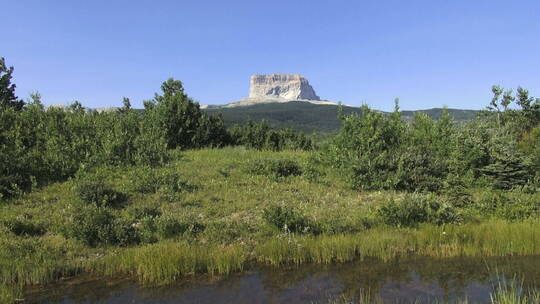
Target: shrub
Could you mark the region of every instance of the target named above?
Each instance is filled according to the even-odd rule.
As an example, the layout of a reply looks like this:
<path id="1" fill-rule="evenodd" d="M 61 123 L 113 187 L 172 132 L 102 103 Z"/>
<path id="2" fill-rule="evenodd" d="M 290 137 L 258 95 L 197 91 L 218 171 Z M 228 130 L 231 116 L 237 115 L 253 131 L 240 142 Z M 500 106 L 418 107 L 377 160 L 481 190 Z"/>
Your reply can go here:
<path id="1" fill-rule="evenodd" d="M 184 180 L 179 173 L 171 169 L 153 169 L 146 167 L 136 170 L 131 179 L 131 190 L 143 193 L 156 193 L 160 192 L 165 193 L 176 193 L 184 191 L 190 191 L 195 187 Z"/>
<path id="2" fill-rule="evenodd" d="M 302 170 L 297 162 L 293 160 L 284 159 L 280 159 L 266 158 L 267 159 L 255 160 L 248 164 L 249 172 L 253 174 L 262 175 L 274 178 L 282 178 L 290 176 L 298 176 L 302 174 Z"/>
<path id="3" fill-rule="evenodd" d="M 113 189 L 111 186 L 106 183 L 100 178 L 96 176 L 87 176 L 78 180 L 75 189 L 78 197 L 85 203 L 94 205 L 97 207 L 117 207 L 123 204 L 127 199 L 126 195 Z"/>
<path id="4" fill-rule="evenodd" d="M 78 240 L 89 246 L 94 247 L 105 245 L 111 245 L 126 246 L 132 244 L 138 243 L 139 239 L 135 229 L 130 222 L 117 218 L 107 209 L 102 207 L 86 206 L 76 212 L 62 229 L 64 235 Z"/>
<path id="5" fill-rule="evenodd" d="M 129 209 L 129 214 L 132 219 L 136 221 L 142 219 L 146 217 L 151 217 L 153 218 L 161 216 L 162 213 L 156 208 L 154 207 L 143 207 L 141 208 L 134 208 L 130 210 Z"/>
<path id="6" fill-rule="evenodd" d="M 193 231 L 198 232 L 204 228 L 199 227 L 199 224 L 195 225 L 191 225 L 185 222 L 182 222 L 175 218 L 166 216 L 163 216 L 156 219 L 157 236 L 161 239 L 165 239 L 173 237 L 183 233 L 187 231 Z"/>
<path id="7" fill-rule="evenodd" d="M 415 226 L 420 223 L 431 223 L 439 225 L 449 223 L 459 222 L 460 218 L 455 208 L 444 202 L 437 200 L 430 196 L 415 194 L 410 194 L 399 200 L 391 200 L 379 208 L 377 212 L 385 224 L 400 227 L 410 227 Z"/>
<path id="8" fill-rule="evenodd" d="M 174 237 L 186 233 L 190 233 L 195 234 L 201 232 L 205 227 L 201 223 L 195 222 L 191 222 L 188 220 L 182 221 L 176 218 L 168 216 L 159 216 L 155 217 L 151 216 L 145 216 L 137 221 L 136 228 L 141 242 L 146 243 L 153 243 L 157 241 Z"/>
<path id="9" fill-rule="evenodd" d="M 291 207 L 287 206 L 271 206 L 263 209 L 263 219 L 269 224 L 273 226 L 286 232 L 299 233 L 313 233 L 315 234 L 319 233 L 319 228 L 308 218 L 297 210 Z"/>
<path id="10" fill-rule="evenodd" d="M 23 219 L 19 218 L 13 218 L 15 219 L 10 219 L 3 222 L 4 227 L 11 232 L 16 235 L 21 236 L 40 236 L 45 234 L 46 230 L 45 226 L 41 223 L 37 222 L 32 222 L 28 219 L 24 218 Z"/>
<path id="11" fill-rule="evenodd" d="M 485 192 L 481 194 L 474 206 L 479 210 L 485 214 L 490 214 L 496 217 L 511 221 L 516 221 L 536 217 L 540 214 L 540 203 L 537 195 L 524 194 L 519 191 L 506 192 L 500 191 L 496 191 L 494 192 Z"/>

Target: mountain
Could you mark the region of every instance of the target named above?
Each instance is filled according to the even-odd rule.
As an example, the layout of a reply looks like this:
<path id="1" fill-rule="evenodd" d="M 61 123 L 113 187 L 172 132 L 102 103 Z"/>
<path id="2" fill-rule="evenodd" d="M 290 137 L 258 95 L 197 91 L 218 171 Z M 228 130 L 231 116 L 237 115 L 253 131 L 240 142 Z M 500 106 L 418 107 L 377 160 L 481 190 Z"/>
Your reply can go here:
<path id="1" fill-rule="evenodd" d="M 326 133 L 334 132 L 340 129 L 341 123 L 337 117 L 338 113 L 338 106 L 330 104 L 316 104 L 305 101 L 291 101 L 278 103 L 274 102 L 262 103 L 233 107 L 209 107 L 202 110 L 213 115 L 222 114 L 224 120 L 227 125 L 240 124 L 250 119 L 256 122 L 263 120 L 268 121 L 271 126 L 278 128 L 291 128 L 304 131 L 309 133 L 313 132 Z M 448 109 L 449 113 L 453 116 L 456 121 L 464 121 L 474 119 L 479 111 L 473 110 Z M 410 121 L 416 112 L 422 112 L 435 119 L 439 119 L 443 110 L 441 107 L 432 109 L 413 111 L 401 111 L 404 119 Z M 359 107 L 343 106 L 343 110 L 346 115 L 354 112 L 359 113 Z"/>

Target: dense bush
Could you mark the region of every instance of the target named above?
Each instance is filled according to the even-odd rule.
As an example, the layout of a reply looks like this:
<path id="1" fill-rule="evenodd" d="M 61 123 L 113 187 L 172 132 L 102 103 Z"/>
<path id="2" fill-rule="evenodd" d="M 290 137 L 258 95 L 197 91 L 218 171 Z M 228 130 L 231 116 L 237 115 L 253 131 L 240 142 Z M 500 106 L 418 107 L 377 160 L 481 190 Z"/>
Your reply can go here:
<path id="1" fill-rule="evenodd" d="M 288 206 L 271 206 L 263 209 L 263 219 L 269 224 L 281 230 L 286 232 L 299 233 L 312 233 L 316 234 L 319 233 L 319 228 L 306 216 L 300 213 L 300 211 Z"/>
<path id="2" fill-rule="evenodd" d="M 89 246 L 93 247 L 107 245 L 128 246 L 126 245 L 135 244 L 139 242 L 139 237 L 132 223 L 121 219 L 113 215 L 107 208 L 91 206 L 86 206 L 77 210 L 62 228 L 62 232 L 66 237 L 70 237 L 76 239 Z"/>
<path id="3" fill-rule="evenodd" d="M 29 103 L 25 107 L 14 95 L 14 86 L 10 82 L 12 69 L 4 68 L 3 57 L 0 63 L 1 85 L 6 87 L 2 91 L 0 106 L 0 163 L 6 164 L 0 167 L 0 197 L 14 196 L 35 186 L 65 179 L 74 175 L 78 170 L 103 164 L 118 165 L 122 164 L 135 165 L 158 166 L 167 161 L 167 148 L 185 148 L 218 147 L 230 144 L 229 135 L 220 117 L 211 117 L 203 113 L 197 104 L 184 93 L 181 82 L 170 79 L 162 84 L 163 95 L 156 95 L 154 99 L 145 103 L 145 112 L 132 110 L 129 99 L 124 99 L 124 107 L 116 111 L 102 112 L 86 109 L 77 101 L 67 107 L 44 107 L 39 94 L 33 94 Z"/>
<path id="4" fill-rule="evenodd" d="M 519 88 L 516 98 L 512 96 L 511 91 L 503 92 L 499 87 L 494 87 L 494 98 L 488 110 L 474 121 L 459 125 L 454 123 L 445 110 L 440 119 L 436 121 L 423 114 L 417 114 L 409 124 L 401 118 L 397 106 L 394 112 L 387 115 L 363 106 L 360 113 L 341 117 L 343 126 L 340 132 L 321 153 L 321 158 L 325 159 L 327 164 L 337 169 L 349 182 L 352 188 L 370 190 L 393 189 L 395 190 L 443 192 L 449 190 L 448 185 L 456 182 L 456 177 L 463 179 L 457 183 L 472 186 L 490 186 L 495 189 L 518 189 L 527 188 L 529 192 L 537 188 L 539 161 L 538 151 L 540 114 L 540 100 L 529 97 L 527 91 Z M 512 109 L 508 106 L 514 99 L 521 110 Z"/>
<path id="5" fill-rule="evenodd" d="M 376 211 L 384 223 L 388 225 L 400 227 L 408 227 L 415 226 L 421 223 L 431 223 L 439 225 L 449 223 L 454 223 L 459 222 L 460 218 L 459 214 L 454 207 L 441 200 L 431 196 L 416 194 L 410 194 L 399 200 L 391 200 L 386 203 Z"/>
<path id="6" fill-rule="evenodd" d="M 480 193 L 473 207 L 477 209 L 485 215 L 488 216 L 492 216 L 511 221 L 523 220 L 525 219 L 538 217 L 540 214 L 540 198 L 538 194 L 527 194 L 520 191 L 485 191 Z"/>
<path id="7" fill-rule="evenodd" d="M 43 223 L 33 221 L 29 219 L 23 218 L 14 218 L 3 221 L 3 225 L 7 230 L 16 235 L 21 236 L 40 236 L 46 233 L 46 229 Z"/>
<path id="8" fill-rule="evenodd" d="M 162 215 L 157 217 L 151 216 L 147 216 L 140 219 L 134 225 L 136 228 L 141 242 L 146 243 L 151 243 L 181 235 L 185 233 L 196 234 L 204 230 L 205 226 L 200 223 L 195 221 L 183 220 L 169 216 Z"/>
<path id="9" fill-rule="evenodd" d="M 291 150 L 311 150 L 314 148 L 314 144 L 313 140 L 307 137 L 304 133 L 290 129 L 273 130 L 266 121 L 262 121 L 257 124 L 250 120 L 242 125 L 236 125 L 229 129 L 231 144 L 236 145 L 242 145 L 252 149 L 265 150 L 280 151 L 288 149 Z"/>
<path id="10" fill-rule="evenodd" d="M 223 120 L 220 116 L 209 116 L 201 111 L 199 104 L 193 101 L 184 91 L 183 85 L 180 81 L 170 78 L 161 85 L 162 95 L 156 94 L 153 100 L 145 102 L 145 115 L 151 117 L 155 127 L 160 128 L 164 130 L 168 148 L 172 149 L 177 148 L 187 149 L 189 148 L 212 147 L 220 147 L 229 143 L 228 134 L 224 125 Z"/>
<path id="11" fill-rule="evenodd" d="M 132 173 L 131 180 L 130 190 L 143 193 L 169 193 L 169 194 L 193 190 L 194 186 L 190 184 L 173 168 L 166 168 L 154 169 L 146 167 L 138 168 Z"/>
<path id="12" fill-rule="evenodd" d="M 80 178 L 77 182 L 75 188 L 77 196 L 85 203 L 94 205 L 97 207 L 120 207 L 127 199 L 125 194 L 115 190 L 101 178 L 98 176 L 90 175 Z"/>
<path id="13" fill-rule="evenodd" d="M 259 159 L 251 161 L 247 165 L 250 173 L 259 175 L 263 175 L 274 178 L 282 178 L 290 176 L 297 176 L 303 174 L 299 164 L 296 161 L 287 159 L 279 159 L 267 158 L 265 159 Z"/>

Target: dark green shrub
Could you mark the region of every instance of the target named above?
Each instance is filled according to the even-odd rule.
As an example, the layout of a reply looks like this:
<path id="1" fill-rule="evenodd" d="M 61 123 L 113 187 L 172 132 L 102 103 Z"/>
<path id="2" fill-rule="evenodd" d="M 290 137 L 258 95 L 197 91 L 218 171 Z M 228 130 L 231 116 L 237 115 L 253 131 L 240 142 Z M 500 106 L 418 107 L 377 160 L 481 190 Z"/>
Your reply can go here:
<path id="1" fill-rule="evenodd" d="M 290 176 L 297 176 L 303 174 L 299 164 L 295 160 L 266 158 L 267 159 L 262 159 L 251 161 L 248 165 L 249 172 L 252 174 L 262 175 L 274 178 L 282 178 Z"/>
<path id="2" fill-rule="evenodd" d="M 450 204 L 455 207 L 461 208 L 469 206 L 473 203 L 472 195 L 468 189 L 464 179 L 457 175 L 451 174 L 450 173 L 444 182 L 443 187 L 441 191 L 442 194 L 446 195 Z"/>
<path id="3" fill-rule="evenodd" d="M 179 219 L 167 216 L 159 216 L 157 217 L 147 216 L 138 220 L 134 226 L 137 228 L 137 233 L 142 243 L 153 243 L 161 240 L 170 238 L 187 233 L 192 234 L 197 234 L 205 229 L 204 225 L 197 222 L 193 222 L 188 220 L 183 221 Z"/>
<path id="4" fill-rule="evenodd" d="M 94 205 L 97 207 L 120 207 L 127 199 L 126 195 L 113 189 L 112 187 L 103 181 L 103 179 L 96 176 L 87 176 L 78 180 L 75 189 L 77 196 L 85 203 Z"/>
<path id="5" fill-rule="evenodd" d="M 241 220 L 222 219 L 208 223 L 204 231 L 204 238 L 209 240 L 214 243 L 223 244 L 229 244 L 239 240 L 245 235 L 256 232 L 246 222 Z"/>
<path id="6" fill-rule="evenodd" d="M 305 135 L 304 133 L 289 129 L 276 130 L 271 128 L 267 121 L 264 120 L 258 123 L 248 120 L 247 122 L 241 125 L 235 125 L 228 130 L 228 133 L 232 144 L 237 145 L 242 145 L 246 147 L 261 150 L 281 151 L 286 149 L 295 150 L 311 150 L 315 147 L 313 140 Z"/>
<path id="7" fill-rule="evenodd" d="M 497 191 L 486 191 L 480 195 L 479 199 L 475 202 L 474 207 L 476 208 L 486 215 L 491 215 L 503 219 L 511 221 L 515 221 L 538 217 L 540 213 L 540 200 L 538 195 L 532 195 L 516 191 L 509 192 Z"/>
<path id="8" fill-rule="evenodd" d="M 299 233 L 312 233 L 316 234 L 319 233 L 319 229 L 309 218 L 302 214 L 297 210 L 291 207 L 287 206 L 271 206 L 263 209 L 263 219 L 269 224 L 277 228 L 286 232 Z"/>
<path id="9" fill-rule="evenodd" d="M 145 167 L 134 172 L 134 173 L 131 179 L 131 190 L 142 193 L 158 193 L 158 192 L 171 194 L 180 192 L 193 190 L 195 187 L 184 180 L 179 173 L 171 169 L 153 169 Z"/>
<path id="10" fill-rule="evenodd" d="M 187 231 L 192 231 L 196 233 L 204 229 L 205 228 L 190 224 L 185 222 L 181 222 L 181 221 L 175 218 L 163 216 L 156 219 L 157 236 L 161 239 L 165 239 L 173 237 L 182 234 Z"/>
<path id="11" fill-rule="evenodd" d="M 46 230 L 45 226 L 41 223 L 37 222 L 33 222 L 28 219 L 14 218 L 15 219 L 10 219 L 3 222 L 3 226 L 8 230 L 14 234 L 20 236 L 40 236 L 45 234 Z"/>
<path id="12" fill-rule="evenodd" d="M 460 217 L 455 208 L 430 196 L 415 194 L 410 194 L 399 200 L 391 200 L 379 208 L 377 212 L 385 224 L 400 227 L 411 227 L 421 223 L 431 223 L 439 225 L 449 223 L 459 222 Z"/>
<path id="13" fill-rule="evenodd" d="M 131 244 L 135 244 L 139 242 L 139 238 L 133 225 L 129 222 L 116 217 L 106 208 L 91 206 L 87 206 L 78 210 L 62 228 L 62 232 L 66 237 L 70 237 L 76 239 L 89 246 L 93 247 L 105 245 L 111 245 L 126 246 Z"/>
<path id="14" fill-rule="evenodd" d="M 134 208 L 130 210 L 129 209 L 129 214 L 132 219 L 136 221 L 141 219 L 147 217 L 155 218 L 161 216 L 162 213 L 157 208 L 153 207 L 144 207 L 140 208 Z"/>

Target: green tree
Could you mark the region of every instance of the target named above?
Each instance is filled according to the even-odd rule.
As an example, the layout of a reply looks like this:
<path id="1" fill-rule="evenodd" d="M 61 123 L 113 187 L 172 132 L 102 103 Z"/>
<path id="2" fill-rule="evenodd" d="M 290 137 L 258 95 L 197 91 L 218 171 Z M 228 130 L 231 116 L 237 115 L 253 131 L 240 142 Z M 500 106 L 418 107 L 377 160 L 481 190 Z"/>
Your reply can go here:
<path id="1" fill-rule="evenodd" d="M 11 84 L 12 74 L 15 68 L 11 67 L 7 67 L 5 63 L 5 59 L 2 57 L 0 57 L 0 107 L 10 107 L 18 111 L 22 110 L 24 106 L 24 101 L 20 100 L 15 94 L 16 85 L 12 83 Z"/>

